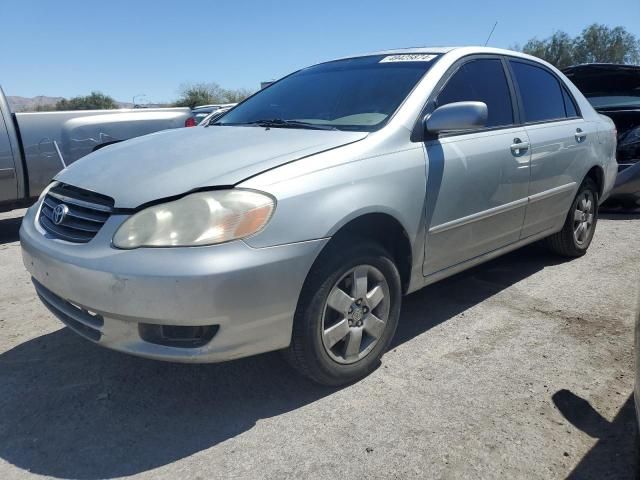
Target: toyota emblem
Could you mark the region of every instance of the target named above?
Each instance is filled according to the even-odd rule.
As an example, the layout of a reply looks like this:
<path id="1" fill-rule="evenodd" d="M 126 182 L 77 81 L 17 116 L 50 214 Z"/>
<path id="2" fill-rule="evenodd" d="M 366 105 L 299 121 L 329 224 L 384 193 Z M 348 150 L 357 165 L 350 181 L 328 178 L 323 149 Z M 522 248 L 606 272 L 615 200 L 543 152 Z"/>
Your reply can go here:
<path id="1" fill-rule="evenodd" d="M 58 204 L 53 210 L 53 220 L 54 224 L 59 225 L 63 222 L 65 218 L 69 211 L 69 208 L 64 204 Z"/>

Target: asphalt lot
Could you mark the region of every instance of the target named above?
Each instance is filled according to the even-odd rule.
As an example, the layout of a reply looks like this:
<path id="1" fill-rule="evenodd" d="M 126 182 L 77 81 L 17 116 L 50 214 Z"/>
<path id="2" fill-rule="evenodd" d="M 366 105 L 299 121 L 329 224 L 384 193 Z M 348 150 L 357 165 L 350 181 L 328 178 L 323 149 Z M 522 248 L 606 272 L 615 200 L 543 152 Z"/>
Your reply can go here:
<path id="1" fill-rule="evenodd" d="M 175 365 L 139 359 L 99 348 L 65 329 L 39 303 L 21 262 L 17 233 L 22 211 L 0 216 L 0 480 L 46 477 L 92 479 L 131 476 L 135 478 L 318 478 L 335 479 L 368 478 L 594 478 L 635 479 L 636 451 L 633 400 L 633 316 L 637 303 L 640 256 L 640 215 L 611 215 L 601 219 L 591 249 L 585 257 L 567 262 L 552 256 L 535 244 L 406 297 L 396 339 L 378 371 L 359 383 L 340 389 L 318 387 L 292 373 L 275 353 L 218 365 Z"/>

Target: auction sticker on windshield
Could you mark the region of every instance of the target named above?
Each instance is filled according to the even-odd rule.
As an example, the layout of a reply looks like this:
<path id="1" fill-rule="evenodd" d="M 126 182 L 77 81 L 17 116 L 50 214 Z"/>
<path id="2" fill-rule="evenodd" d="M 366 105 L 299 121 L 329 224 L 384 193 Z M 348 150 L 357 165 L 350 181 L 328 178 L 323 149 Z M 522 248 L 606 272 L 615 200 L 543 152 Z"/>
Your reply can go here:
<path id="1" fill-rule="evenodd" d="M 437 55 L 427 54 L 401 54 L 399 55 L 392 55 L 384 57 L 379 63 L 402 62 L 428 62 L 432 60 Z"/>

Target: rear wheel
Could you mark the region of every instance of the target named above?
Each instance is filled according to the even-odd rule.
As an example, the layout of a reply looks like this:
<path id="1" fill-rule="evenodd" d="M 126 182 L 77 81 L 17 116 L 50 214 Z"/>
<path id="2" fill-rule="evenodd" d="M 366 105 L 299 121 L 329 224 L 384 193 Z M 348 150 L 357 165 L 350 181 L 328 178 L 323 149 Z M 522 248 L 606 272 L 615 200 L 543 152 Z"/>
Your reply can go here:
<path id="1" fill-rule="evenodd" d="M 590 178 L 586 178 L 582 184 L 575 198 L 569 211 L 562 230 L 547 238 L 547 245 L 553 252 L 566 257 L 577 257 L 585 254 L 592 240 L 596 227 L 598 216 L 598 188 L 594 181 Z"/>
<path id="2" fill-rule="evenodd" d="M 345 384 L 363 377 L 375 369 L 392 338 L 396 328 L 400 311 L 401 291 L 400 275 L 390 255 L 378 245 L 355 240 L 347 243 L 343 241 L 330 247 L 315 263 L 304 286 L 295 315 L 291 344 L 285 355 L 290 364 L 303 374 L 318 383 L 329 385 Z"/>

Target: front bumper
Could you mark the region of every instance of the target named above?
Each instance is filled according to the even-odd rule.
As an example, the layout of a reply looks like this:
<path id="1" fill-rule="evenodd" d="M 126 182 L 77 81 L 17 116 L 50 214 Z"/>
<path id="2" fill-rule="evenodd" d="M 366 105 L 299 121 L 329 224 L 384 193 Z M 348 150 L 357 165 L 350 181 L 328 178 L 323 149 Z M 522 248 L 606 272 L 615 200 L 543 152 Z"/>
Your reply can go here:
<path id="1" fill-rule="evenodd" d="M 24 264 L 34 279 L 39 295 L 47 307 L 76 332 L 103 346 L 145 357 L 163 360 L 189 362 L 217 362 L 283 348 L 290 343 L 293 317 L 301 288 L 311 266 L 327 239 L 263 248 L 253 248 L 241 241 L 205 247 L 118 250 L 110 246 L 113 234 L 126 217 L 122 215 L 112 215 L 94 239 L 85 244 L 73 244 L 47 237 L 34 227 L 37 204 L 26 213 L 20 232 Z M 178 347 L 149 342 L 142 337 L 140 326 L 147 324 L 173 326 L 215 326 L 216 334 L 206 344 L 195 347 Z"/>

